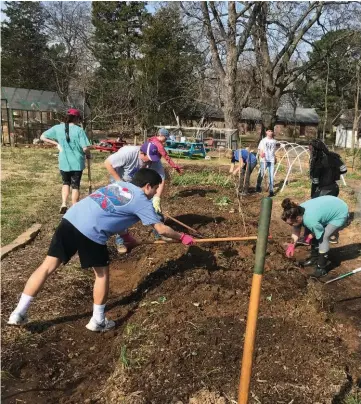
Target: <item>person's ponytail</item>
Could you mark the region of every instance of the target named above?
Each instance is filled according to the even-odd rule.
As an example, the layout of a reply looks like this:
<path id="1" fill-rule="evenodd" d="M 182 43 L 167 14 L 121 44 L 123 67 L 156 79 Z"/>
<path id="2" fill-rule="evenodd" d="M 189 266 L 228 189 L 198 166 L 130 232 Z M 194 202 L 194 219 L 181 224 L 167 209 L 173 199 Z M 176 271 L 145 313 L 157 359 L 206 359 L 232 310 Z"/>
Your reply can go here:
<path id="1" fill-rule="evenodd" d="M 65 130 L 66 140 L 69 144 L 70 141 L 69 128 L 69 122 L 65 122 Z"/>

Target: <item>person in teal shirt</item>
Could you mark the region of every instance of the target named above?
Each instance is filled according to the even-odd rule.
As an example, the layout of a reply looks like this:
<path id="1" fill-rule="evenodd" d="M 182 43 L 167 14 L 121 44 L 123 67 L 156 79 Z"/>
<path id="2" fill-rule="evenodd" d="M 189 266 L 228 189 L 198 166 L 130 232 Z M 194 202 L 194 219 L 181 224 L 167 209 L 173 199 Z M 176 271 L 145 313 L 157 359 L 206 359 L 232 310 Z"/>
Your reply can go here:
<path id="1" fill-rule="evenodd" d="M 316 270 L 314 276 L 319 277 L 327 274 L 327 266 L 331 263 L 328 260 L 328 253 L 330 248 L 329 243 L 330 238 L 333 234 L 346 225 L 348 218 L 348 205 L 342 200 L 333 196 L 328 195 L 312 199 L 298 205 L 287 198 L 283 200 L 282 205 L 283 211 L 282 218 L 285 222 L 293 227 L 292 237 L 293 241 L 288 247 L 286 253 L 287 257 L 292 257 L 299 237 L 302 225 L 306 227 L 314 236 L 311 247 L 311 257 L 305 262 L 316 264 Z"/>
<path id="2" fill-rule="evenodd" d="M 59 151 L 59 168 L 63 183 L 62 190 L 62 204 L 59 213 L 64 215 L 67 210 L 67 202 L 70 192 L 70 185 L 72 188 L 72 194 L 71 199 L 73 205 L 79 201 L 79 191 L 82 174 L 85 167 L 85 157 L 90 158 L 89 150 L 91 146 L 89 141 L 83 129 L 77 125 L 81 122 L 80 112 L 76 109 L 68 109 L 64 123 L 59 124 L 54 126 L 42 134 L 41 139 L 45 142 L 56 145 Z"/>

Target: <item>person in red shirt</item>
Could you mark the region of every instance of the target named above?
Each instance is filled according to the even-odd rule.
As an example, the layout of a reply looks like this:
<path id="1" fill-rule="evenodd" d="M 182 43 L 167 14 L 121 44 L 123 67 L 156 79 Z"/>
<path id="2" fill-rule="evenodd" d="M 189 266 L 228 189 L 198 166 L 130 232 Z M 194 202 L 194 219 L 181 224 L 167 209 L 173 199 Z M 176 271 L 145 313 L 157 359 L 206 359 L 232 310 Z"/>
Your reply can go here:
<path id="1" fill-rule="evenodd" d="M 182 169 L 172 160 L 166 151 L 164 147 L 164 145 L 166 141 L 169 137 L 169 131 L 164 128 L 160 128 L 156 136 L 151 137 L 148 141 L 156 145 L 159 153 L 166 160 L 169 165 L 173 168 L 180 174 L 182 173 Z"/>

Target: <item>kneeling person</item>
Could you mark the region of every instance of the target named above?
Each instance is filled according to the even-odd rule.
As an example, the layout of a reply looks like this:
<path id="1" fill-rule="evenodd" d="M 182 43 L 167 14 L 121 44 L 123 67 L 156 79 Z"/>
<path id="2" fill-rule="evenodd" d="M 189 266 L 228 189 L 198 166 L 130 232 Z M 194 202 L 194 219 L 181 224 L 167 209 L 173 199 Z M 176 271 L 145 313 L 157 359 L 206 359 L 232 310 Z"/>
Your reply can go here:
<path id="1" fill-rule="evenodd" d="M 151 201 L 162 181 L 161 176 L 153 170 L 145 168 L 140 170 L 134 175 L 132 183 L 118 182 L 99 189 L 70 208 L 64 216 L 54 234 L 45 260 L 35 272 L 31 275 L 26 284 L 23 293 L 17 306 L 10 316 L 8 324 L 13 325 L 21 325 L 27 323 L 27 311 L 32 301 L 41 289 L 47 279 L 62 263 L 66 264 L 77 251 L 82 268 L 93 268 L 95 274 L 93 315 L 86 327 L 92 331 L 107 331 L 115 326 L 114 321 L 106 319 L 104 313 L 109 287 L 109 255 L 106 243 L 109 237 L 117 233 L 125 233 L 129 227 L 140 221 L 145 225 L 152 225 L 158 233 L 172 239 L 181 241 L 184 245 L 192 245 L 193 241 L 192 237 L 183 233 L 178 233 L 162 223 L 155 211 Z M 128 234 L 126 238 L 130 247 L 136 246 L 136 241 Z"/>
<path id="2" fill-rule="evenodd" d="M 309 200 L 299 205 L 287 198 L 283 200 L 282 207 L 284 210 L 282 214 L 282 219 L 287 223 L 293 227 L 292 235 L 293 243 L 289 244 L 287 250 L 286 255 L 289 257 L 293 256 L 296 244 L 300 235 L 302 225 L 306 227 L 313 235 L 311 247 L 311 255 L 305 263 L 313 265 L 316 265 L 315 277 L 323 276 L 327 274 L 327 266 L 329 265 L 328 254 L 330 247 L 330 237 L 336 232 L 347 224 L 348 216 L 348 207 L 346 203 L 337 197 L 331 196 L 322 196 L 317 198 Z"/>

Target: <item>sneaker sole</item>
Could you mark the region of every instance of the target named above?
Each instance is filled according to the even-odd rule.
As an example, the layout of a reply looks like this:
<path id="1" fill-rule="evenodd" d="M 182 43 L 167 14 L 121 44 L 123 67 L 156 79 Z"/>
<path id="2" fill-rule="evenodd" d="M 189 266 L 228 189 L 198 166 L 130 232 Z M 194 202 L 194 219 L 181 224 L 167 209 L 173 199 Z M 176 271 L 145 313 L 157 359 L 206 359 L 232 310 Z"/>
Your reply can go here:
<path id="1" fill-rule="evenodd" d="M 89 323 L 85 326 L 89 331 L 96 332 L 106 332 L 111 330 L 115 328 L 115 322 L 114 325 L 111 327 L 107 327 L 109 328 L 103 327 L 105 328 L 100 328 L 94 329 Z"/>
<path id="2" fill-rule="evenodd" d="M 19 326 L 17 327 L 25 325 L 28 323 L 28 320 L 25 320 L 20 323 L 14 322 L 13 322 L 9 320 L 7 323 L 7 325 L 14 326 Z"/>
<path id="3" fill-rule="evenodd" d="M 126 254 L 127 252 L 127 248 L 123 245 L 124 246 L 120 246 L 118 247 L 117 245 L 117 252 L 120 254 Z"/>
<path id="4" fill-rule="evenodd" d="M 61 207 L 59 211 L 59 214 L 65 214 L 67 211 L 67 207 Z"/>

